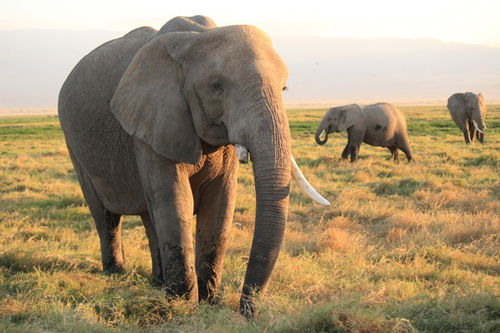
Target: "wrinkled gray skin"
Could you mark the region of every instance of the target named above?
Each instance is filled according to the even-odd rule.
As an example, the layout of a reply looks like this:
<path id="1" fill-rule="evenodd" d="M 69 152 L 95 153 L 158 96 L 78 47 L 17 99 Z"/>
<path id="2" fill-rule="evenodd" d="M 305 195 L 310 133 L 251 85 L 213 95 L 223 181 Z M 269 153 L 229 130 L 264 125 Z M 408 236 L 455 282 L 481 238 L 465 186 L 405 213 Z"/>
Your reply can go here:
<path id="1" fill-rule="evenodd" d="M 402 113 L 397 108 L 390 104 L 386 103 L 379 103 L 371 105 L 363 106 L 355 104 L 330 108 L 325 115 L 318 128 L 315 135 L 316 142 L 320 145 L 326 144 L 328 138 L 328 134 L 347 130 L 348 136 L 348 142 L 342 153 L 342 158 L 346 159 L 350 156 L 350 161 L 353 162 L 357 160 L 360 146 L 362 142 L 374 146 L 387 147 L 391 152 L 393 160 L 397 160 L 399 156 L 398 148 L 406 154 L 408 161 L 412 161 L 413 159 L 407 133 L 406 119 Z M 325 131 L 325 139 L 322 141 L 320 137 L 323 131 Z"/>
<path id="2" fill-rule="evenodd" d="M 192 301 L 203 300 L 213 301 L 220 286 L 223 258 L 235 206 L 238 162 L 233 144 L 241 144 L 249 150 L 253 165 L 256 193 L 256 219 L 254 236 L 240 304 L 240 311 L 250 317 L 253 312 L 252 292 L 265 292 L 282 242 L 287 214 L 291 168 L 291 149 L 288 122 L 282 99 L 282 93 L 288 73 L 286 66 L 274 50 L 268 37 L 260 30 L 251 26 L 216 27 L 209 18 L 198 16 L 190 18 L 180 17 L 168 22 L 158 31 L 148 27 L 139 28 L 118 39 L 103 44 L 81 60 L 69 75 L 61 90 L 59 98 L 59 115 L 69 151 L 85 197 L 96 224 L 101 243 L 102 263 L 105 271 L 122 272 L 125 266 L 121 236 L 121 215 L 140 215 L 145 226 L 151 252 L 154 280 L 173 295 L 181 295 Z M 196 213 L 196 250 L 192 243 L 192 215 Z"/>
<path id="3" fill-rule="evenodd" d="M 486 106 L 482 93 L 476 94 L 467 91 L 466 93 L 454 93 L 448 100 L 447 107 L 453 120 L 462 132 L 464 136 L 465 144 L 474 143 L 474 136 L 478 139 L 481 144 L 484 142 L 484 131 L 486 128 L 484 121 L 486 113 Z M 475 120 L 477 127 L 480 131 L 478 131 L 474 125 Z"/>

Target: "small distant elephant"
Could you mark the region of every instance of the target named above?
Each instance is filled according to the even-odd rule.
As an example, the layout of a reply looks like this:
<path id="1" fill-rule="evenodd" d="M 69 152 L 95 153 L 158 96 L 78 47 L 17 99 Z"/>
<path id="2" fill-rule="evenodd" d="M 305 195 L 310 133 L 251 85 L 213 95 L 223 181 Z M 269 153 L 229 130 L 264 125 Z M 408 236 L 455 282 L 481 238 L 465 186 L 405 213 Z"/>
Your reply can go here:
<path id="1" fill-rule="evenodd" d="M 481 93 L 477 94 L 470 92 L 464 93 L 454 93 L 448 100 L 447 107 L 453 120 L 463 133 L 466 144 L 474 142 L 475 135 L 481 144 L 484 142 L 484 131 L 486 128 L 484 121 L 486 113 L 486 106 L 483 95 Z"/>
<path id="2" fill-rule="evenodd" d="M 155 282 L 163 286 L 168 294 L 182 296 L 191 301 L 204 300 L 213 301 L 220 286 L 225 248 L 232 222 L 236 199 L 238 160 L 246 163 L 250 152 L 254 172 L 256 199 L 256 219 L 252 246 L 240 302 L 240 312 L 250 317 L 254 311 L 253 294 L 265 292 L 282 243 L 287 216 L 290 178 L 294 177 L 300 185 L 307 185 L 291 155 L 290 132 L 282 94 L 288 74 L 287 67 L 273 48 L 267 35 L 256 27 L 244 25 L 218 27 L 207 16 L 175 17 L 158 31 L 145 26 L 102 45 L 83 58 L 70 73 L 60 92 L 58 108 L 60 121 L 70 155 L 100 238 L 103 269 L 109 272 L 122 272 L 125 265 L 121 235 L 121 215 L 137 215 L 142 218 L 148 238 Z M 196 214 L 195 247 L 193 236 L 193 214 Z M 310 186 L 305 193 L 318 194 Z"/>
<path id="3" fill-rule="evenodd" d="M 347 130 L 348 136 L 348 142 L 342 153 L 342 158 L 346 159 L 350 156 L 350 161 L 354 163 L 357 159 L 360 146 L 362 142 L 374 146 L 387 147 L 390 151 L 394 160 L 398 160 L 398 149 L 401 149 L 406 155 L 408 161 L 412 161 L 413 159 L 407 133 L 406 119 L 399 109 L 388 103 L 379 103 L 377 104 L 363 106 L 355 104 L 330 108 L 325 115 L 318 128 L 315 135 L 316 142 L 321 146 L 327 142 L 329 133 L 338 132 Z M 325 139 L 321 140 L 323 133 L 325 133 Z"/>

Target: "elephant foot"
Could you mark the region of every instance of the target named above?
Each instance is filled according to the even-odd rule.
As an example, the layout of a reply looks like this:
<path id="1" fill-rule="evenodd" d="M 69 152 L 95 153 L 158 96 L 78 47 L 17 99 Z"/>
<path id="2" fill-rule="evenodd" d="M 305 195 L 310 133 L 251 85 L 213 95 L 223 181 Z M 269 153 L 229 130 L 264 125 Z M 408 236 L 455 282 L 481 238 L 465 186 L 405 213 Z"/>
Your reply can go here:
<path id="1" fill-rule="evenodd" d="M 123 264 L 115 264 L 117 263 L 109 265 L 104 265 L 103 268 L 104 272 L 108 274 L 121 274 L 125 273 L 125 269 Z"/>
<path id="2" fill-rule="evenodd" d="M 199 293 L 199 302 L 204 302 L 210 305 L 216 305 L 220 304 L 221 300 L 221 296 L 217 293 L 209 293 L 211 294 L 203 293 Z"/>
<path id="3" fill-rule="evenodd" d="M 156 287 L 162 287 L 164 286 L 164 282 L 163 278 L 160 278 L 153 276 L 152 281 L 152 285 Z"/>

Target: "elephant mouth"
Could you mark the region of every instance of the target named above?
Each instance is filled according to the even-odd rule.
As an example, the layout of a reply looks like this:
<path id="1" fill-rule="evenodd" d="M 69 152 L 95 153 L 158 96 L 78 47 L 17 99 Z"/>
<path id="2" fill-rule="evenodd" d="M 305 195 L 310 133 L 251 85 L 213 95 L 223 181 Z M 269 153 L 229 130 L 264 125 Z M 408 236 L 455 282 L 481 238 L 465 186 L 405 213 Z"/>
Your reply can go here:
<path id="1" fill-rule="evenodd" d="M 239 144 L 235 144 L 236 151 L 239 162 L 244 164 L 248 163 L 249 159 L 249 154 L 247 148 Z"/>
<path id="2" fill-rule="evenodd" d="M 292 177 L 306 194 L 312 199 L 319 204 L 327 206 L 331 204 L 313 188 L 306 179 L 301 171 L 292 154 L 291 158 L 292 164 Z M 239 144 L 235 144 L 236 152 L 240 163 L 248 163 L 249 159 L 249 153 L 245 146 Z"/>

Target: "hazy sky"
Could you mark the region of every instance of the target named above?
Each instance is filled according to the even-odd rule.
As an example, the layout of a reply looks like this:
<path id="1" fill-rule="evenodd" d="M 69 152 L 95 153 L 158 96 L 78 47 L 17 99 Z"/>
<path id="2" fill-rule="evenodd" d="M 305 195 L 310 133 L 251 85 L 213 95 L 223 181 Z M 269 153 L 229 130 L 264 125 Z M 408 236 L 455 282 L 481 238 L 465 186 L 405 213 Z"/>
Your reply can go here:
<path id="1" fill-rule="evenodd" d="M 158 29 L 170 18 L 181 15 L 188 16 L 202 14 L 211 17 L 219 26 L 231 24 L 253 24 L 265 30 L 269 35 L 278 34 L 311 34 L 340 37 L 407 37 L 411 38 L 432 37 L 448 42 L 452 41 L 477 44 L 483 44 L 500 47 L 500 0 L 423 0 L 415 1 L 393 0 L 352 0 L 348 1 L 326 0 L 283 0 L 279 1 L 269 0 L 235 1 L 236 0 L 201 1 L 163 0 L 159 1 L 143 0 L 0 0 L 0 31 L 27 28 L 66 29 L 76 30 L 101 29 L 128 31 L 139 26 L 148 25 Z"/>

